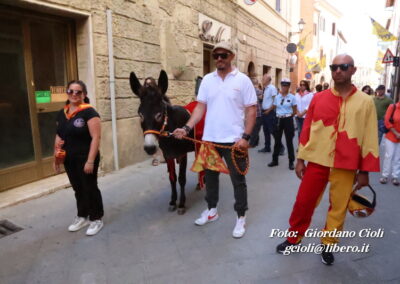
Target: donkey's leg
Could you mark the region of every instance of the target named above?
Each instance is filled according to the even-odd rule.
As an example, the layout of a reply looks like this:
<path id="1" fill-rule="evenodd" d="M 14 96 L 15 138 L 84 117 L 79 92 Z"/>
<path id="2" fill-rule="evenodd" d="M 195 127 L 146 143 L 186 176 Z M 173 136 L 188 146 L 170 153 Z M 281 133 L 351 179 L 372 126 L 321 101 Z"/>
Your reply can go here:
<path id="1" fill-rule="evenodd" d="M 171 186 L 171 200 L 169 204 L 169 211 L 173 211 L 176 210 L 177 193 L 176 184 L 177 178 L 175 170 L 175 163 L 174 159 L 166 159 L 167 166 L 168 168 L 169 178 Z"/>
<path id="2" fill-rule="evenodd" d="M 187 156 L 186 154 L 180 158 L 179 163 L 179 175 L 178 179 L 180 187 L 180 197 L 178 209 L 178 214 L 184 214 L 186 210 L 185 209 L 185 204 L 186 198 L 185 194 L 186 176 L 187 160 Z"/>

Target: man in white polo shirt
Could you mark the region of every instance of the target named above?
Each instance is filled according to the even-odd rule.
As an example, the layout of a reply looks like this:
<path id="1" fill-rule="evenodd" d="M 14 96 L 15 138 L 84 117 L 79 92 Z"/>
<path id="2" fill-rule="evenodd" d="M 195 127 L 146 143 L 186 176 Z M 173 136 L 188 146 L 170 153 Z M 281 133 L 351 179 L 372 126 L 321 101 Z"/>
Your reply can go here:
<path id="1" fill-rule="evenodd" d="M 214 47 L 212 55 L 215 61 L 217 70 L 206 75 L 202 80 L 197 98 L 198 103 L 186 125 L 173 131 L 178 140 L 187 135 L 190 131 L 206 112 L 203 140 L 222 145 L 234 145 L 239 148 L 246 150 L 249 146 L 248 142 L 256 119 L 256 111 L 257 97 L 252 83 L 248 77 L 231 64 L 235 56 L 235 52 L 231 44 L 227 42 L 220 42 Z M 245 213 L 248 208 L 247 201 L 247 188 L 245 176 L 238 173 L 232 162 L 230 149 L 216 148 L 220 156 L 224 158 L 229 170 L 234 190 L 235 203 L 234 208 L 237 213 L 236 224 L 232 234 L 236 238 L 241 238 L 245 232 Z M 195 222 L 196 225 L 203 225 L 218 219 L 217 205 L 219 197 L 219 172 L 206 169 L 205 177 L 206 189 L 206 199 L 208 207 Z M 238 166 L 243 170 L 245 165 L 245 159 L 237 159 Z"/>

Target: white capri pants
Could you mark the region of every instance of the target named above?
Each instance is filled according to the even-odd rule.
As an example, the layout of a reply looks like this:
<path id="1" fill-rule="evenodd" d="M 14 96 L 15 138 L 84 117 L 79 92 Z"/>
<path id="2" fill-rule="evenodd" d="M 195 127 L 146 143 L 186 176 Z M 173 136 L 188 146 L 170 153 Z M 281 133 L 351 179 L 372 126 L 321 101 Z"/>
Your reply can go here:
<path id="1" fill-rule="evenodd" d="M 389 177 L 391 173 L 393 178 L 399 178 L 400 174 L 400 143 L 395 143 L 389 140 L 385 137 L 384 139 L 385 141 L 385 151 L 383 164 L 382 175 L 384 177 Z"/>

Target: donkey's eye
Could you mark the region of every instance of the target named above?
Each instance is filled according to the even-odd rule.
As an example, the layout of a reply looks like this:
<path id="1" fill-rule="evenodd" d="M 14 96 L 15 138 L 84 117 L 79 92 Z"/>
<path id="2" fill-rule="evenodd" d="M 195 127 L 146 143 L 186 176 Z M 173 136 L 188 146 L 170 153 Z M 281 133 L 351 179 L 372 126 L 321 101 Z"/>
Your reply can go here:
<path id="1" fill-rule="evenodd" d="M 143 114 L 139 112 L 138 114 L 139 114 L 141 122 L 142 124 L 144 122 L 144 118 Z"/>
<path id="2" fill-rule="evenodd" d="M 158 123 L 159 122 L 162 120 L 162 112 L 160 112 L 155 115 L 155 119 Z"/>

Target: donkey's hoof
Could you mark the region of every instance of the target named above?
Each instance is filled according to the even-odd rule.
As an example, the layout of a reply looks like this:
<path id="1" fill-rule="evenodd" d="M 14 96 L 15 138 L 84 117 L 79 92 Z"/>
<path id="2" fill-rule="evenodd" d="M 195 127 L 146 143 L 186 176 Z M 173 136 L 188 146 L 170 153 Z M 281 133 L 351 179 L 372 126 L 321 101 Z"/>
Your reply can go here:
<path id="1" fill-rule="evenodd" d="M 171 205 L 168 207 L 168 211 L 171 212 L 175 211 L 177 208 L 177 206 L 175 205 Z"/>
<path id="2" fill-rule="evenodd" d="M 186 210 L 185 208 L 178 208 L 177 213 L 179 214 L 177 215 L 181 215 L 185 214 Z"/>

